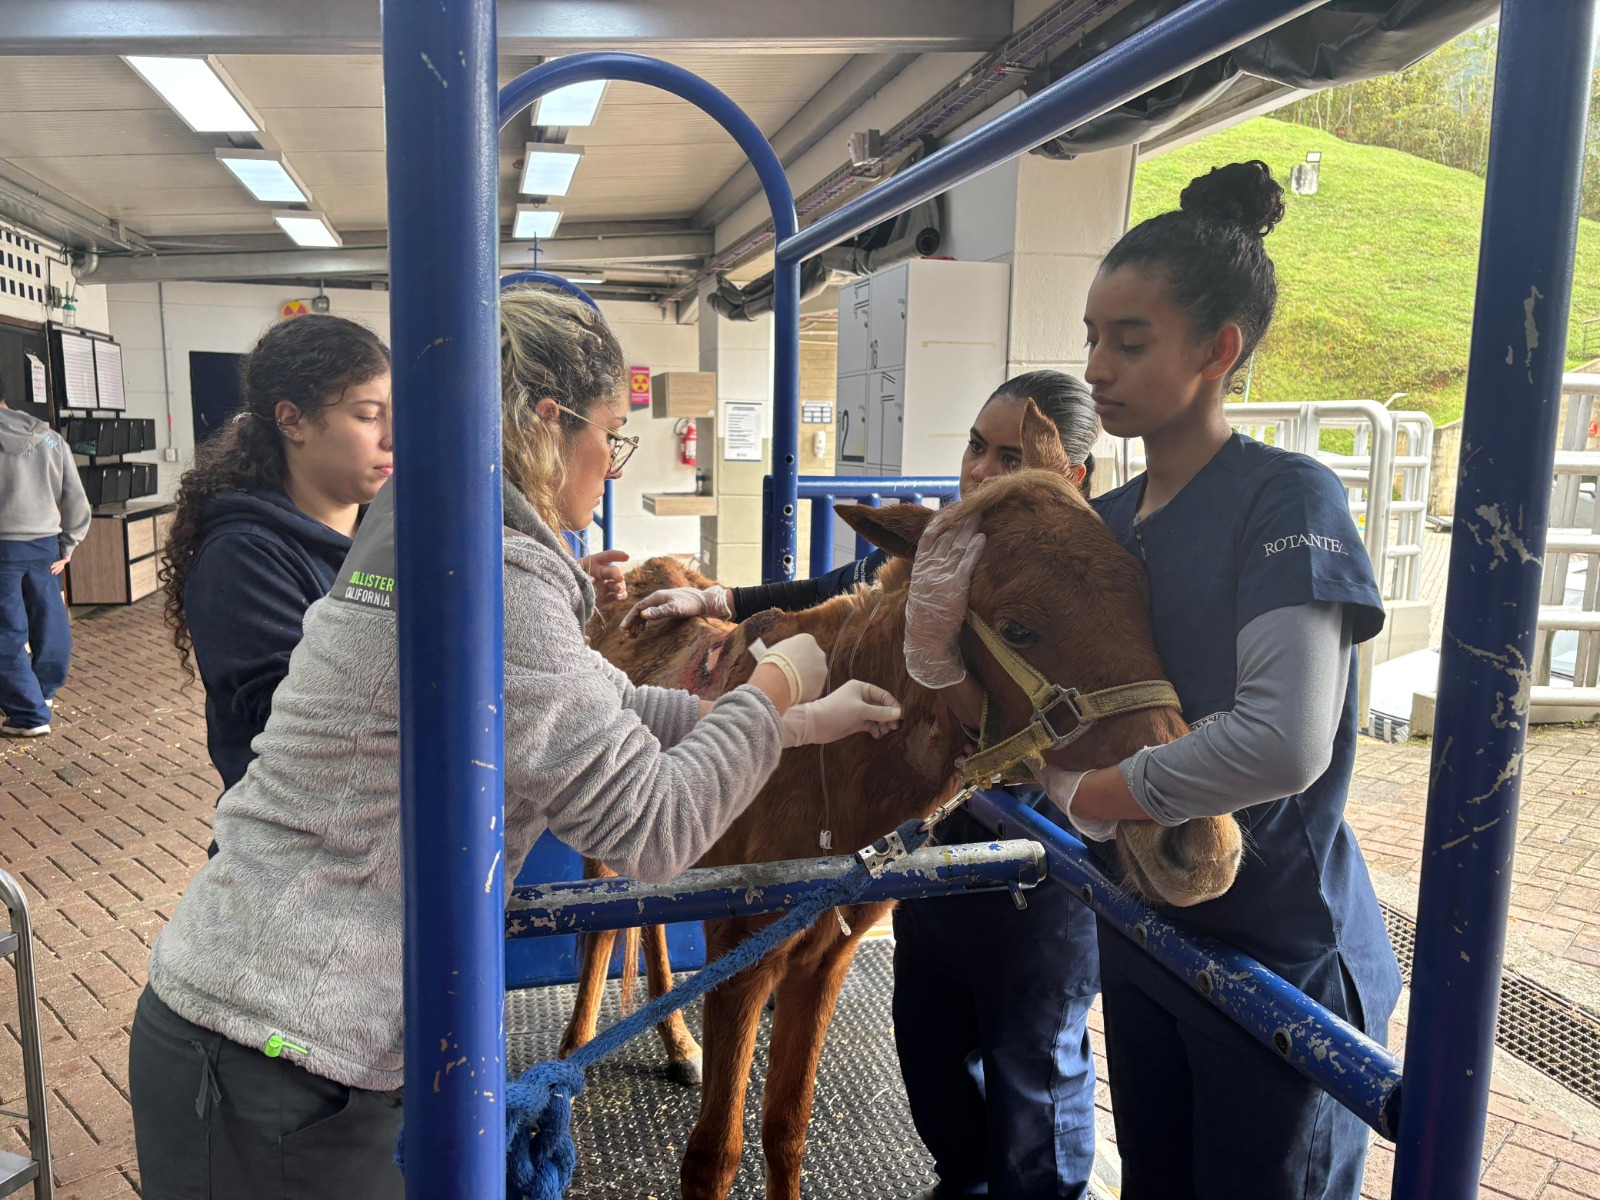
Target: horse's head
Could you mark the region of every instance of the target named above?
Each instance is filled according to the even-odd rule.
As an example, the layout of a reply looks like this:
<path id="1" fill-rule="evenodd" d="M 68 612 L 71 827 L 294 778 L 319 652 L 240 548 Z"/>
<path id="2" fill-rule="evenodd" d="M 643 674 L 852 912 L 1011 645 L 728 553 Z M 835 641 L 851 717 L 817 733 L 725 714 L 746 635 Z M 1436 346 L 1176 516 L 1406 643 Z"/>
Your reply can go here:
<path id="1" fill-rule="evenodd" d="M 969 605 L 1013 652 L 1051 683 L 1087 694 L 1117 685 L 1165 679 L 1148 622 L 1148 583 L 1141 567 L 1097 516 L 1069 477 L 1069 462 L 1054 426 L 1030 403 L 1023 424 L 1024 469 L 986 482 L 950 509 L 949 521 L 978 513 L 987 543 L 974 575 Z M 1117 840 L 1127 876 L 1147 899 L 1186 906 L 1224 893 L 1236 875 L 1242 846 L 1237 823 L 1229 816 L 1167 828 L 1151 822 L 1123 822 Z M 1075 771 L 1111 766 L 1144 746 L 1166 743 L 1188 731 L 1176 710 L 1159 706 L 1101 718 L 1074 740 L 1046 754 L 1052 764 Z M 989 695 L 1002 735 L 1017 733 L 1034 715 L 1028 696 L 970 626 L 961 637 L 967 666 Z M 918 540 L 935 513 L 919 505 L 840 508 L 840 515 L 859 532 L 899 559 L 914 560 Z M 1068 734 L 1075 724 L 1066 708 L 1048 714 L 1057 733 Z"/>

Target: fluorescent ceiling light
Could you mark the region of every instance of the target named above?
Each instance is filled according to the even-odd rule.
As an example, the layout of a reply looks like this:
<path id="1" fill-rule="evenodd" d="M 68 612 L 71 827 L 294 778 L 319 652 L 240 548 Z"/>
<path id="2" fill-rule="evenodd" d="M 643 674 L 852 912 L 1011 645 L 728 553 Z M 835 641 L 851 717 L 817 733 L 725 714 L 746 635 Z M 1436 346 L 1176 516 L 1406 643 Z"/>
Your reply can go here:
<path id="1" fill-rule="evenodd" d="M 548 143 L 526 143 L 524 167 L 520 190 L 523 194 L 539 196 L 563 196 L 567 194 L 583 153 L 583 147 Z"/>
<path id="2" fill-rule="evenodd" d="M 178 114 L 196 132 L 255 132 L 259 128 L 206 59 L 129 56 L 125 60 Z"/>
<path id="3" fill-rule="evenodd" d="M 539 98 L 535 103 L 533 122 L 535 126 L 560 127 L 588 126 L 592 123 L 606 87 L 606 80 L 596 80 L 558 88 Z"/>
<path id="4" fill-rule="evenodd" d="M 341 239 L 323 214 L 316 212 L 273 212 L 274 220 L 297 245 L 305 247 L 336 247 L 342 244 Z"/>
<path id="5" fill-rule="evenodd" d="M 605 282 L 604 278 L 594 278 L 564 277 L 567 282 L 577 285 L 597 285 Z"/>
<path id="6" fill-rule="evenodd" d="M 530 205 L 517 205 L 512 234 L 513 239 L 527 239 L 552 236 L 563 214 L 557 210 L 536 208 Z"/>
<path id="7" fill-rule="evenodd" d="M 265 202 L 305 204 L 309 202 L 309 197 L 278 156 L 268 151 L 218 149 L 215 155 L 257 199 Z"/>

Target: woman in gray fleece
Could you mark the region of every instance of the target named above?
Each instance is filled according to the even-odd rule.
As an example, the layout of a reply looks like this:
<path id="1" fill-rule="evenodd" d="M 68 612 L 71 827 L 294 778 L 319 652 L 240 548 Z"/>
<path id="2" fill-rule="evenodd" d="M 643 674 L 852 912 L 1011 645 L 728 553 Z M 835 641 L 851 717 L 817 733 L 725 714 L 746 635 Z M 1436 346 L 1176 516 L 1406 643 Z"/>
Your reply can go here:
<path id="1" fill-rule="evenodd" d="M 132 1031 L 129 1078 L 145 1200 L 401 1198 L 404 1181 L 392 1163 L 402 1083 L 402 964 L 393 505 L 387 486 L 370 508 L 332 592 L 311 608 L 248 773 L 220 801 L 215 823 L 221 852 L 196 875 L 154 948 Z M 619 434 L 627 419 L 622 350 L 601 316 L 571 297 L 529 288 L 501 296 L 504 461 L 505 831 L 508 882 L 544 829 L 628 875 L 666 880 L 690 866 L 749 804 L 788 746 L 884 731 L 900 716 L 892 696 L 855 682 L 824 697 L 826 659 L 810 635 L 785 640 L 767 653 L 747 684 L 709 704 L 686 692 L 634 685 L 585 645 L 584 628 L 594 609 L 594 586 L 560 539 L 560 529 L 584 529 L 609 477 L 616 477 L 637 440 Z"/>

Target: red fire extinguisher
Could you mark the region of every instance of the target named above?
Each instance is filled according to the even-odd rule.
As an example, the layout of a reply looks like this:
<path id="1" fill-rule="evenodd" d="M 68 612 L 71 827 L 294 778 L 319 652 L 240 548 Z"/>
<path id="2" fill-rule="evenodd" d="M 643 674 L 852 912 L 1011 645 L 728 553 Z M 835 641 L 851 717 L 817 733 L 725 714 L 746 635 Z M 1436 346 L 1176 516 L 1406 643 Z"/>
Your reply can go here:
<path id="1" fill-rule="evenodd" d="M 697 423 L 691 419 L 685 418 L 678 421 L 675 431 L 680 440 L 680 464 L 687 466 L 697 466 Z"/>

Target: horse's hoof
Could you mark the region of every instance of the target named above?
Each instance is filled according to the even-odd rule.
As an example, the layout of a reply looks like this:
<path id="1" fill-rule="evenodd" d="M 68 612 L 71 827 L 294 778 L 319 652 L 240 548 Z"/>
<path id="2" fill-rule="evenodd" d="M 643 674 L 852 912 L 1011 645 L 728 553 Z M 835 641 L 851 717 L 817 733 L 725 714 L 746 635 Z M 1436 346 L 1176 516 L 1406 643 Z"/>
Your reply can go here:
<path id="1" fill-rule="evenodd" d="M 696 1054 L 693 1058 L 669 1062 L 668 1074 L 671 1081 L 685 1087 L 700 1087 L 703 1081 L 702 1056 Z"/>

